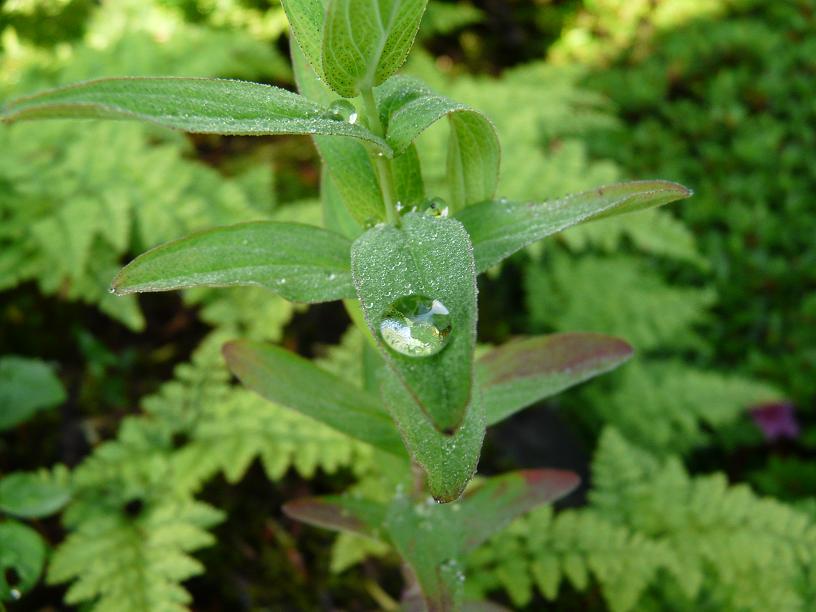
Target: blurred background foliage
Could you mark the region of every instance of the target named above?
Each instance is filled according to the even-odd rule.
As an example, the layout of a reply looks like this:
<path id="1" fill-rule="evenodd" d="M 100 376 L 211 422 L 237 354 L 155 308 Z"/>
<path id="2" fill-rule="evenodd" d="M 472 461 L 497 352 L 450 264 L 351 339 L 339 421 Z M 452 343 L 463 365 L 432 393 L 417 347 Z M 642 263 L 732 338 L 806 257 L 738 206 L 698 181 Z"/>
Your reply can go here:
<path id="1" fill-rule="evenodd" d="M 501 196 L 547 199 L 622 178 L 666 178 L 688 184 L 697 195 L 679 206 L 581 226 L 515 257 L 480 280 L 480 339 L 493 344 L 524 333 L 585 330 L 618 334 L 636 346 L 637 358 L 621 370 L 522 414 L 488 433 L 480 473 L 544 466 L 575 469 L 587 482 L 564 506 L 525 517 L 476 552 L 471 560 L 469 590 L 519 610 L 808 610 L 816 607 L 816 414 L 816 163 L 816 4 L 811 0 L 465 0 L 431 3 L 407 71 L 448 95 L 485 111 L 497 125 L 503 145 Z M 393 477 L 387 460 L 367 447 L 241 390 L 230 380 L 217 351 L 222 341 L 241 336 L 279 343 L 360 384 L 361 342 L 339 304 L 297 308 L 259 289 L 206 290 L 115 299 L 106 289 L 117 267 L 146 248 L 204 227 L 271 218 L 319 224 L 319 160 L 307 139 L 186 136 L 136 124 L 51 121 L 0 128 L 0 597 L 13 609 L 36 610 L 93 602 L 98 610 L 388 609 L 400 590 L 399 562 L 381 542 L 324 533 L 283 519 L 279 504 L 294 496 L 351 490 L 387 497 Z M 111 75 L 219 76 L 292 86 L 285 16 L 276 0 L 7 0 L 0 5 L 0 99 L 71 81 Z M 444 131 L 431 130 L 418 142 L 428 191 L 444 196 Z"/>

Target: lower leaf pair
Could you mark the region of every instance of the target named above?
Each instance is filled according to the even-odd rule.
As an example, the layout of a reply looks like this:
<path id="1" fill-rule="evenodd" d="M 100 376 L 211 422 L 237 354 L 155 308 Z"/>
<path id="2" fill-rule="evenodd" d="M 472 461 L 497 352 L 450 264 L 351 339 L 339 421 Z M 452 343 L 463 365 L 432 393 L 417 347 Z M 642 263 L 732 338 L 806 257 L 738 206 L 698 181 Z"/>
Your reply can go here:
<path id="1" fill-rule="evenodd" d="M 429 499 L 414 499 L 399 490 L 389 505 L 347 496 L 336 496 L 300 499 L 284 505 L 284 512 L 293 518 L 321 527 L 386 540 L 398 551 L 419 588 L 420 595 L 408 585 L 402 602 L 410 609 L 426 607 L 430 610 L 459 610 L 463 608 L 463 557 L 517 517 L 540 505 L 553 502 L 574 490 L 580 481 L 574 473 L 556 470 L 527 470 L 487 479 L 476 486 L 457 503 L 440 505 Z"/>

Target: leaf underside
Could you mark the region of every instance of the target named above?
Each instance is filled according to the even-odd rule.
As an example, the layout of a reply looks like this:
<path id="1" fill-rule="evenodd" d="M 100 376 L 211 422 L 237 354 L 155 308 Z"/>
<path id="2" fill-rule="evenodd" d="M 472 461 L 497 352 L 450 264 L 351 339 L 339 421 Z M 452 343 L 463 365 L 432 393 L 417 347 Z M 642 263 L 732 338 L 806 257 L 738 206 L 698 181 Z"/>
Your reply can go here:
<path id="1" fill-rule="evenodd" d="M 514 340 L 488 351 L 476 362 L 476 377 L 482 392 L 488 426 L 496 424 L 522 409 L 577 384 L 613 369 L 630 358 L 634 351 L 624 340 L 596 333 L 562 333 Z"/>

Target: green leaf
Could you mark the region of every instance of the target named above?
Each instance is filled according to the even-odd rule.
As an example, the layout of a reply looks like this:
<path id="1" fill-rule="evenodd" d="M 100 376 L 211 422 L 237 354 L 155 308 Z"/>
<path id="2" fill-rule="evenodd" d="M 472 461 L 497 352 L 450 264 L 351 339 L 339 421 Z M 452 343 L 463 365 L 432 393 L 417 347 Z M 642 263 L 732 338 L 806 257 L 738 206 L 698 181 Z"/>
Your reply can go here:
<path id="1" fill-rule="evenodd" d="M 482 391 L 488 425 L 493 425 L 507 418 L 521 409 L 616 367 L 630 358 L 634 351 L 625 341 L 613 337 L 594 333 L 562 333 L 516 340 L 491 350 L 482 356 L 476 363 L 476 376 Z"/>
<path id="2" fill-rule="evenodd" d="M 485 432 L 484 409 L 476 394 L 467 409 L 464 420 L 454 435 L 446 435 L 438 431 L 422 411 L 416 399 L 391 371 L 385 370 L 382 379 L 382 397 L 394 420 L 413 459 L 425 471 L 429 493 L 439 502 L 450 502 L 459 498 L 476 470 Z"/>
<path id="3" fill-rule="evenodd" d="M 352 240 L 362 233 L 363 229 L 350 213 L 345 205 L 344 201 L 325 163 L 324 162 L 321 173 L 320 195 L 323 217 L 323 224 L 327 229 L 341 234 Z"/>
<path id="4" fill-rule="evenodd" d="M 385 211 L 378 180 L 368 152 L 361 143 L 351 138 L 314 135 L 313 140 L 323 161 L 332 176 L 337 196 L 356 222 L 361 226 L 374 223 L 385 219 Z M 308 64 L 305 57 L 295 45 L 291 49 L 293 68 L 299 90 L 308 98 L 323 105 L 329 105 L 335 97 L 334 93 L 325 86 Z"/>
<path id="5" fill-rule="evenodd" d="M 310 361 L 277 347 L 246 341 L 237 341 L 225 344 L 223 350 L 228 366 L 244 385 L 271 401 L 292 409 L 323 423 L 336 430 L 363 441 L 392 454 L 402 454 L 402 445 L 391 421 L 379 406 L 378 398 L 313 365 Z"/>
<path id="6" fill-rule="evenodd" d="M 427 4 L 427 0 L 329 0 L 326 12 L 323 36 L 322 66 L 327 85 L 345 97 L 354 97 L 362 90 L 368 89 L 385 81 L 403 64 L 410 50 Z"/>
<path id="7" fill-rule="evenodd" d="M 407 208 L 420 204 L 425 198 L 425 192 L 419 157 L 415 147 L 411 145 L 402 153 L 394 157 L 392 165 L 397 201 Z"/>
<path id="8" fill-rule="evenodd" d="M 527 245 L 579 223 L 659 206 L 692 196 L 692 192 L 681 185 L 667 181 L 655 180 L 651 181 L 635 181 L 615 184 L 548 202 L 485 202 L 465 208 L 457 214 L 457 218 L 463 223 L 471 237 L 478 272 L 483 272 Z"/>
<path id="9" fill-rule="evenodd" d="M 409 77 L 397 76 L 387 81 L 377 92 L 381 113 L 381 119 L 386 127 L 386 140 L 398 155 L 409 147 L 421 133 L 444 117 L 449 117 L 450 135 L 448 154 L 448 174 L 452 190 L 450 204 L 455 212 L 470 204 L 490 199 L 494 196 L 499 177 L 500 147 L 495 128 L 485 116 L 470 107 L 435 93 L 418 80 Z"/>
<path id="10" fill-rule="evenodd" d="M 164 77 L 160 78 L 110 78 L 80 83 L 13 100 L 3 108 L 2 119 L 7 122 L 31 119 L 54 118 L 86 118 L 135 119 L 185 131 L 199 133 L 256 135 L 281 134 L 320 134 L 349 136 L 369 142 L 386 155 L 391 156 L 390 148 L 379 138 L 362 126 L 330 118 L 325 108 L 299 95 L 277 87 L 248 82 L 218 79 Z"/>
<path id="11" fill-rule="evenodd" d="M 498 184 L 500 163 L 500 145 L 494 127 L 483 115 L 475 112 L 462 112 L 449 115 L 450 133 L 447 161 L 447 166 L 451 189 L 451 204 L 454 211 L 460 210 L 467 206 L 493 198 Z"/>
<path id="12" fill-rule="evenodd" d="M 8 355 L 0 358 L 0 426 L 0 430 L 8 429 L 27 419 L 40 410 L 53 407 L 63 402 L 66 397 L 65 391 L 60 381 L 47 364 L 40 360 Z"/>
<path id="13" fill-rule="evenodd" d="M 136 258 L 117 275 L 111 287 L 118 294 L 172 290 L 201 286 L 232 286 L 261 285 L 292 301 L 321 302 L 342 299 L 354 295 L 349 266 L 350 241 L 339 234 L 313 226 L 279 222 L 254 222 L 205 231 L 157 247 Z"/>
<path id="14" fill-rule="evenodd" d="M 0 511 L 23 518 L 38 518 L 47 516 L 55 512 L 65 505 L 69 499 L 71 494 L 63 479 L 46 471 L 40 472 L 15 472 L 0 479 Z"/>
<path id="15" fill-rule="evenodd" d="M 301 498 L 284 504 L 283 511 L 289 517 L 311 525 L 333 530 L 375 537 L 385 521 L 387 507 L 369 499 L 356 498 L 351 496 L 321 496 L 323 497 Z"/>
<path id="16" fill-rule="evenodd" d="M 462 548 L 465 552 L 476 548 L 494 534 L 502 529 L 514 519 L 538 506 L 555 501 L 567 495 L 578 486 L 580 479 L 575 473 L 561 470 L 537 469 L 518 471 L 490 478 L 469 492 L 461 502 L 457 518 L 463 525 L 465 537 Z"/>
<path id="17" fill-rule="evenodd" d="M 360 226 L 370 226 L 385 219 L 385 210 L 379 185 L 371 160 L 364 146 L 348 138 L 315 137 L 315 142 L 322 159 L 329 169 L 335 185 L 347 209 Z"/>
<path id="18" fill-rule="evenodd" d="M 405 594 L 412 593 L 403 600 L 409 610 L 423 609 L 436 612 L 461 609 L 464 580 L 463 568 L 458 557 L 461 539 L 461 524 L 450 514 L 449 507 L 436 505 L 432 500 L 416 502 L 403 494 L 394 497 L 388 510 L 385 527 L 390 539 L 402 558 L 408 563 L 421 590 L 421 599 L 417 595 L 418 590 L 410 578 Z"/>
<path id="19" fill-rule="evenodd" d="M 280 0 L 286 14 L 292 34 L 297 44 L 314 71 L 318 74 L 322 74 L 322 46 L 324 11 L 323 1 L 319 0 Z"/>
<path id="20" fill-rule="evenodd" d="M 14 599 L 19 599 L 21 594 L 31 589 L 37 582 L 42 571 L 46 555 L 46 544 L 37 532 L 27 526 L 15 521 L 7 521 L 0 524 L 0 601 Z"/>
<path id="21" fill-rule="evenodd" d="M 356 240 L 352 247 L 352 273 L 367 324 L 378 342 L 384 357 L 399 378 L 417 399 L 418 405 L 440 431 L 454 431 L 463 420 L 471 395 L 473 363 L 477 318 L 475 277 L 470 243 L 462 225 L 455 220 L 414 213 L 404 216 L 402 227 L 383 225 L 371 229 Z M 451 327 L 447 346 L 435 354 L 419 357 L 399 353 L 386 345 L 380 333 L 380 325 L 386 310 L 400 297 L 420 295 L 440 302 L 449 312 Z"/>
<path id="22" fill-rule="evenodd" d="M 512 520 L 538 506 L 555 501 L 572 491 L 579 482 L 577 475 L 567 471 L 543 469 L 519 471 L 487 479 L 470 491 L 460 503 L 439 505 L 430 498 L 422 499 L 407 496 L 402 488 L 398 488 L 388 507 L 371 499 L 349 495 L 306 498 L 285 504 L 284 512 L 292 518 L 317 526 L 390 541 L 411 569 L 406 590 L 413 595 L 403 598 L 403 603 L 431 610 L 460 610 L 464 577 L 461 555 L 476 548 L 491 535 L 507 526 Z"/>

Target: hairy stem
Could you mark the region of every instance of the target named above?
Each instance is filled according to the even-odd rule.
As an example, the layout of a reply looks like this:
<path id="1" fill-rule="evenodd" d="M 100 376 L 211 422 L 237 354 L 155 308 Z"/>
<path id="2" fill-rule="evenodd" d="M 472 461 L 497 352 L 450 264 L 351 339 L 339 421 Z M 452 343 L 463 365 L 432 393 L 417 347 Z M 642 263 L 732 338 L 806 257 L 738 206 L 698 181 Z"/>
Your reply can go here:
<path id="1" fill-rule="evenodd" d="M 382 152 L 372 153 L 372 159 L 376 170 L 385 207 L 387 222 L 396 226 L 400 226 L 400 217 L 396 207 L 397 201 L 391 161 L 383 156 Z M 361 91 L 365 112 L 369 127 L 378 135 L 384 138 L 385 134 L 380 119 L 372 88 L 368 88 Z"/>

